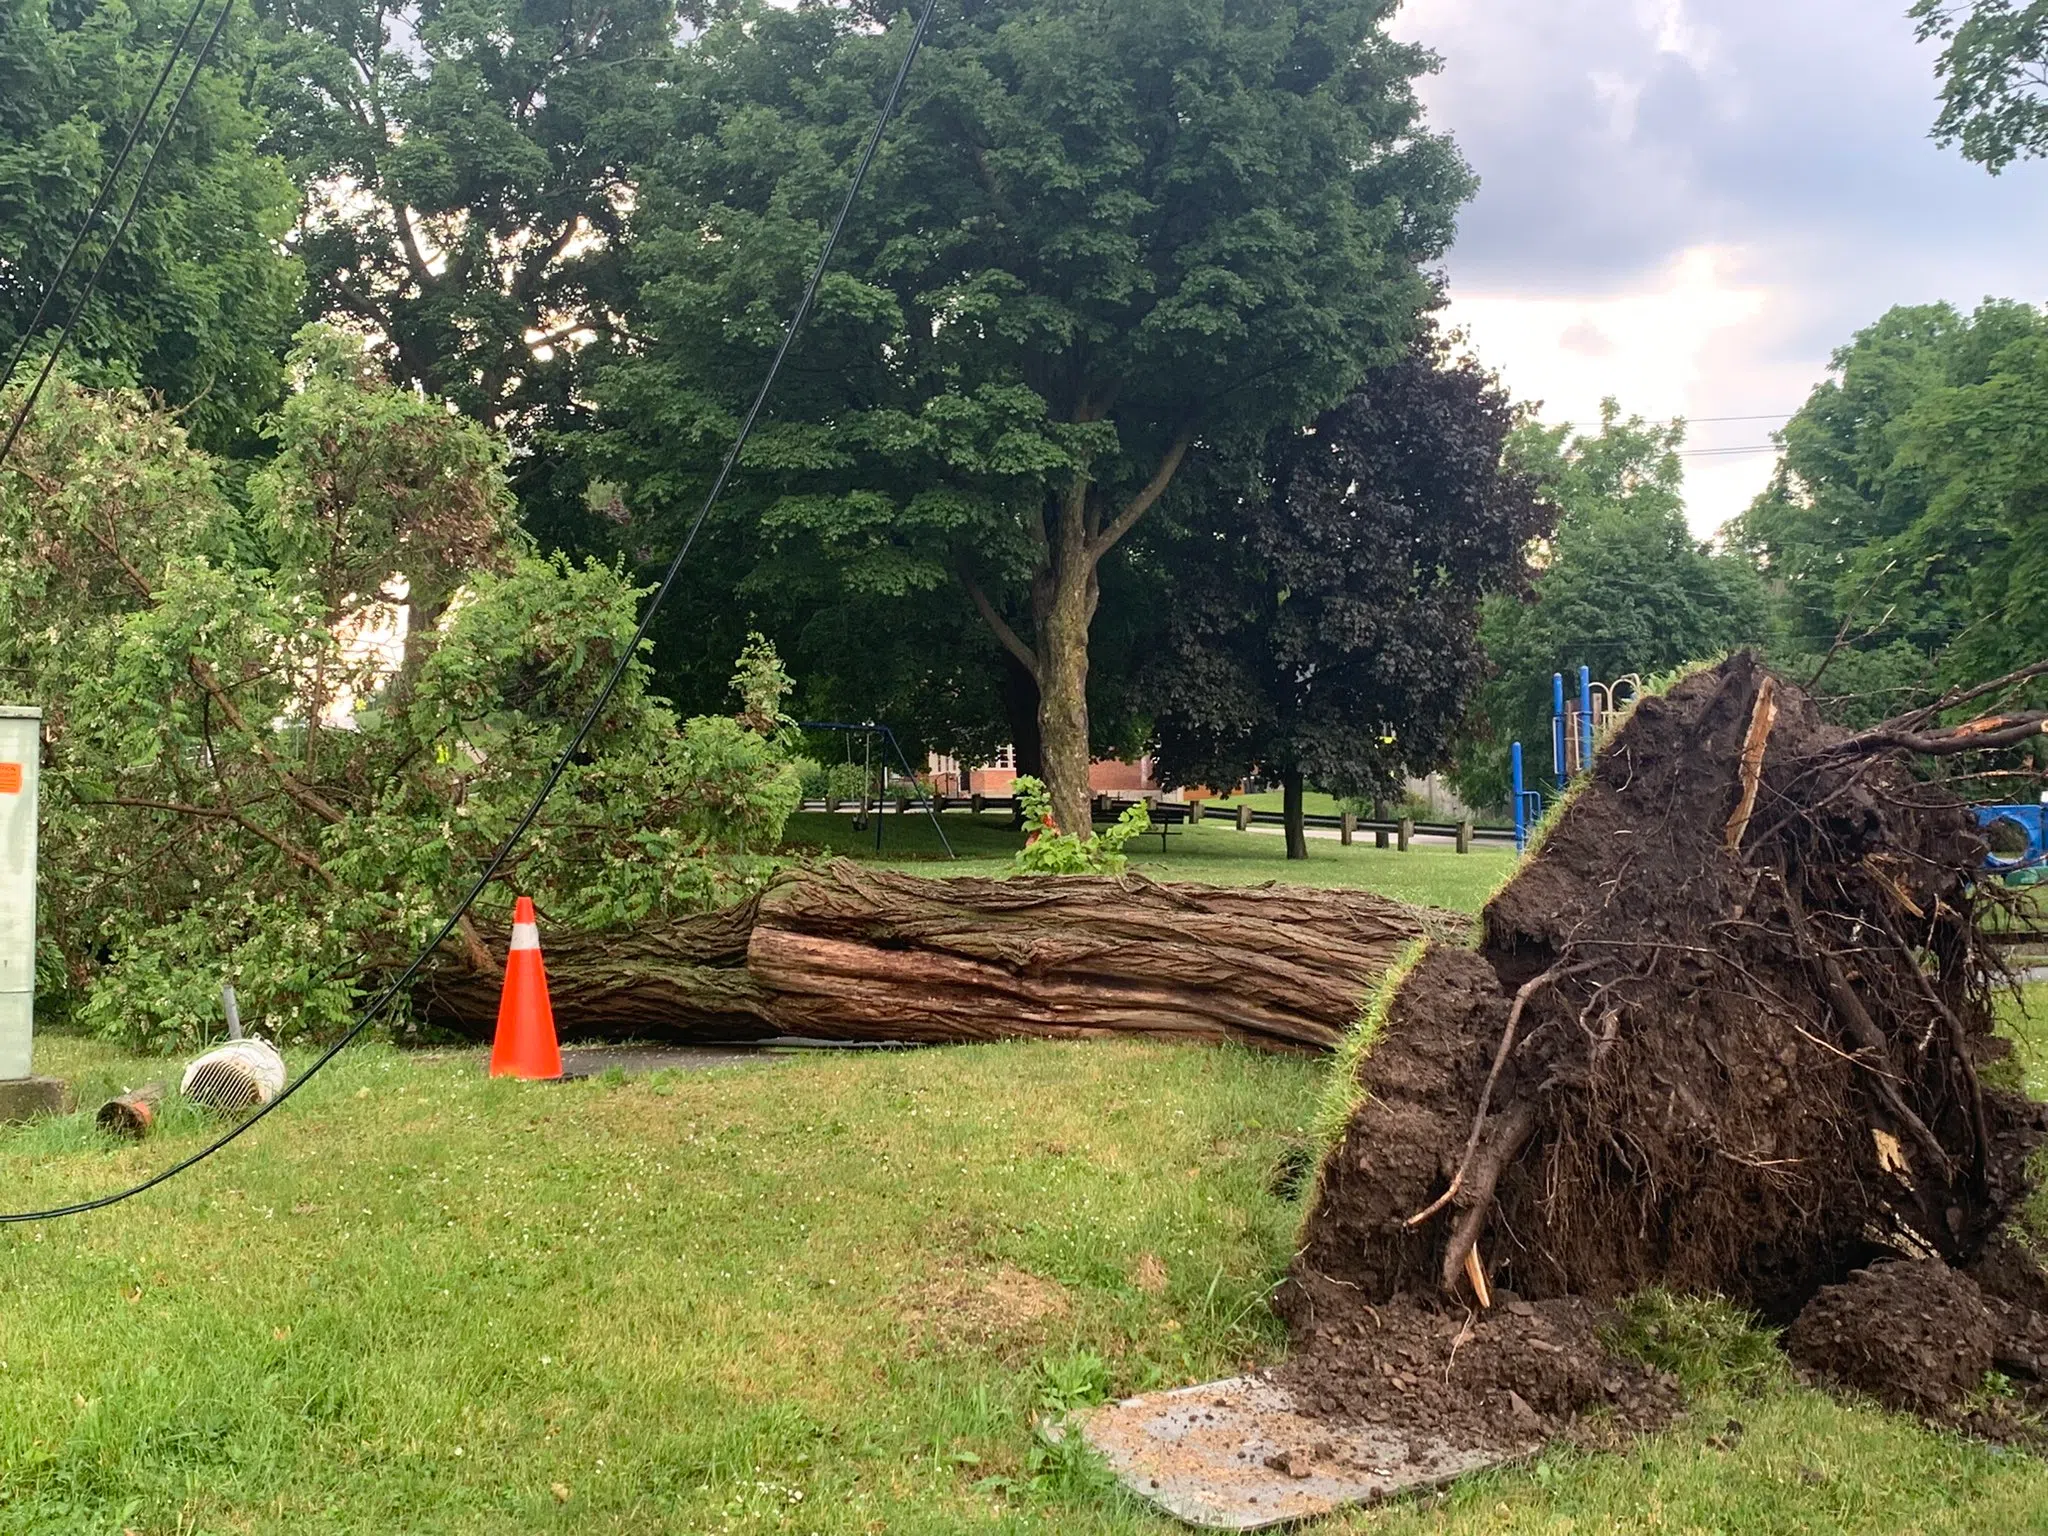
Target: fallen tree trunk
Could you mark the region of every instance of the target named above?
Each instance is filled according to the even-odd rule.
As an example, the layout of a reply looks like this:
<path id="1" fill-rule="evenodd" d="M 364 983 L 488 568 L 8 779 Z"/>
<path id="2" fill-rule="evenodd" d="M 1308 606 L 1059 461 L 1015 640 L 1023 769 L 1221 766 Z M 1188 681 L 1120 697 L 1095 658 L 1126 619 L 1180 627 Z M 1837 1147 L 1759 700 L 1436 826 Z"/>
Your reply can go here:
<path id="1" fill-rule="evenodd" d="M 1178 1039 L 1232 1040 L 1274 1049 L 1323 1050 L 1342 1039 L 1370 985 L 1411 938 L 1461 934 L 1466 920 L 1362 892 L 1272 886 L 1237 888 L 1162 884 L 1140 877 L 931 880 L 840 863 L 785 877 L 744 905 L 623 935 L 543 935 L 557 1026 L 570 1039 L 737 1040 L 785 1035 L 838 1040 L 936 1042 L 1135 1033 Z M 451 945 L 415 996 L 420 1014 L 431 1024 L 480 1038 L 494 1025 L 500 979 Z"/>

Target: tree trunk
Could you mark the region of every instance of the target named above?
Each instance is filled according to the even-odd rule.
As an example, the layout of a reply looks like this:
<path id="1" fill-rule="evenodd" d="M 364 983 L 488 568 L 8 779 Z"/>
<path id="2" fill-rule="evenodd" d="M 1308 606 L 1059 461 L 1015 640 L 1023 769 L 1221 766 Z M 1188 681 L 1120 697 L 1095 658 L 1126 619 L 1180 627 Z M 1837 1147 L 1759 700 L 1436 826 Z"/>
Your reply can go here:
<path id="1" fill-rule="evenodd" d="M 623 936 L 542 934 L 557 1028 L 571 1039 L 736 1040 L 783 1035 L 859 1041 L 961 1042 L 1016 1037 L 1082 1038 L 1113 1033 L 1238 1042 L 1271 1049 L 1326 1050 L 1344 1038 L 1369 987 L 1409 940 L 1425 934 L 1460 935 L 1467 920 L 1362 892 L 1283 887 L 1165 886 L 1140 877 L 928 880 L 838 861 L 822 871 L 784 877 L 753 903 Z M 432 1024 L 483 1039 L 495 1024 L 500 977 L 474 971 L 452 944 L 415 994 L 417 1010 Z"/>
<path id="2" fill-rule="evenodd" d="M 1035 674 L 1039 695 L 1040 748 L 1052 809 L 1061 829 L 1086 837 L 1091 827 L 1089 772 L 1091 756 L 1087 696 L 1089 631 L 1100 597 L 1099 564 L 1167 489 L 1195 436 L 1195 422 L 1184 421 L 1160 457 L 1149 481 L 1116 510 L 1100 504 L 1088 471 L 1078 471 L 1063 491 L 1047 498 L 1038 528 L 1041 562 L 1033 576 L 1031 596 L 1037 647 L 1027 647 L 964 568 L 961 577 L 983 618 L 1008 652 Z M 1076 421 L 1100 420 L 1102 412 L 1077 404 Z"/>
<path id="3" fill-rule="evenodd" d="M 1087 698 L 1090 629 L 1098 595 L 1095 567 L 1083 549 L 1075 548 L 1041 576 L 1035 598 L 1039 662 L 1040 732 L 1046 782 L 1059 828 L 1085 838 L 1091 831 L 1090 732 Z"/>
<path id="4" fill-rule="evenodd" d="M 1014 771 L 1016 775 L 1045 778 L 1039 720 L 1039 690 L 1036 678 L 1017 656 L 1005 649 L 1002 653 L 1004 669 L 1001 694 L 1005 716 L 1010 729 Z M 1012 826 L 1021 829 L 1023 823 L 1023 807 L 1018 801 L 1013 808 Z"/>
<path id="5" fill-rule="evenodd" d="M 1283 814 L 1285 827 L 1286 857 L 1290 860 L 1305 860 L 1308 856 L 1304 818 L 1304 800 L 1305 782 L 1303 773 L 1298 769 L 1289 769 L 1283 775 Z"/>
<path id="6" fill-rule="evenodd" d="M 766 1038 L 781 1032 L 769 1015 L 767 995 L 745 969 L 757 902 L 748 903 L 623 934 L 544 935 L 544 965 L 559 1029 L 571 1037 L 593 1039 L 743 1040 Z M 457 962 L 452 948 L 445 948 L 424 975 L 414 997 L 416 1011 L 428 1022 L 482 1039 L 494 1028 L 502 974 Z M 500 954 L 509 948 L 509 929 L 487 934 L 487 947 Z"/>

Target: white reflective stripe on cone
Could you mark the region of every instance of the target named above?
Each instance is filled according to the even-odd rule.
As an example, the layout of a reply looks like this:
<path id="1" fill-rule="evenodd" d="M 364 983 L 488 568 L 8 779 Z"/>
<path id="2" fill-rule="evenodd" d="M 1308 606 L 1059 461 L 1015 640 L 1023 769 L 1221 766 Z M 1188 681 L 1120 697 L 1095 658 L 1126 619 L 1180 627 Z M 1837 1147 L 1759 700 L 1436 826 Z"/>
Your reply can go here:
<path id="1" fill-rule="evenodd" d="M 540 946 L 536 923 L 514 923 L 510 945 L 510 951 L 539 950 Z"/>

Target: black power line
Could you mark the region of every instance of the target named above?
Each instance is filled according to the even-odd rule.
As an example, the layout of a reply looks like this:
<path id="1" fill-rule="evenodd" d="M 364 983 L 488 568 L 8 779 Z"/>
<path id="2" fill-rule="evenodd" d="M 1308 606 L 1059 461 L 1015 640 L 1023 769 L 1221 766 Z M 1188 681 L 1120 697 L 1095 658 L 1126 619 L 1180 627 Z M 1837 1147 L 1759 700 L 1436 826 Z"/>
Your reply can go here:
<path id="1" fill-rule="evenodd" d="M 40 330 L 45 317 L 84 242 L 113 195 L 117 182 L 202 14 L 208 0 L 196 1 L 167 57 L 151 91 L 108 170 L 99 193 L 72 240 L 56 272 L 0 376 L 0 391 L 10 383 L 30 342 Z"/>
<path id="2" fill-rule="evenodd" d="M 234 8 L 235 0 L 225 0 L 219 14 L 186 79 L 143 166 L 123 216 L 87 280 L 83 292 L 13 420 L 4 441 L 0 441 L 0 467 L 3 467 L 56 363 L 82 317 L 96 287 L 138 211 L 148 180 L 185 104 Z"/>
<path id="3" fill-rule="evenodd" d="M 442 925 L 399 976 L 368 1005 L 354 1024 L 274 1099 L 199 1150 L 137 1184 L 106 1196 L 43 1210 L 0 1213 L 0 1225 L 53 1219 L 107 1208 L 161 1185 L 226 1147 L 282 1105 L 360 1035 L 397 998 L 405 993 L 429 958 L 449 936 L 496 875 L 543 808 L 572 758 L 581 748 L 647 636 L 698 535 L 726 485 L 795 338 L 809 312 L 827 267 L 931 23 L 938 0 L 927 0 L 807 284 L 759 388 L 705 498 L 650 601 L 634 635 L 524 813 Z"/>

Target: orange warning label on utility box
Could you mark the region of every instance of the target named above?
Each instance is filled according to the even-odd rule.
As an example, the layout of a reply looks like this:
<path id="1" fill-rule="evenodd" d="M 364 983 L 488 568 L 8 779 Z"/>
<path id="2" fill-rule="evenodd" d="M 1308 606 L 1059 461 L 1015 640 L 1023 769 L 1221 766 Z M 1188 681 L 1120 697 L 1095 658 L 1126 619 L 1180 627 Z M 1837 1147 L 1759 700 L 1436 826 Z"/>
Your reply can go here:
<path id="1" fill-rule="evenodd" d="M 0 762 L 0 793 L 11 794 L 21 793 L 23 787 L 23 765 L 19 763 Z"/>

